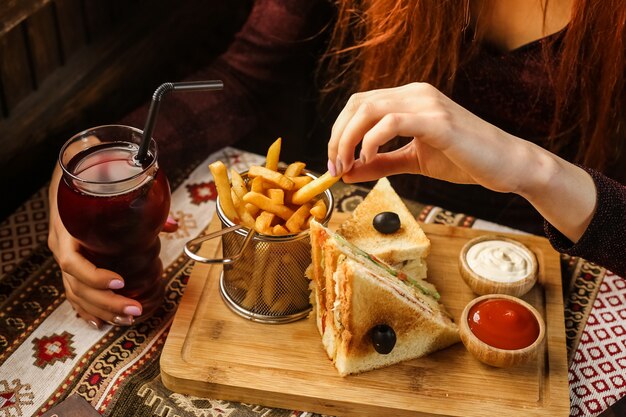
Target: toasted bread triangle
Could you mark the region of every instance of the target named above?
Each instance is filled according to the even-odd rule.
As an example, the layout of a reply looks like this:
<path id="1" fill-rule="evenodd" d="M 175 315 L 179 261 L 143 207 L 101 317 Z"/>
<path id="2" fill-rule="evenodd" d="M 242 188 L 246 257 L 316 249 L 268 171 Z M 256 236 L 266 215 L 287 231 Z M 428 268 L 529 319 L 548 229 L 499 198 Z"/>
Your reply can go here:
<path id="1" fill-rule="evenodd" d="M 414 217 L 392 187 L 387 178 L 381 178 L 354 211 L 351 217 L 342 224 L 337 232 L 358 247 L 382 260 L 396 268 L 404 271 L 417 278 L 425 278 L 427 271 L 425 259 L 430 251 L 430 242 Z M 395 212 L 400 217 L 401 227 L 396 233 L 386 234 L 378 232 L 373 225 L 373 220 L 376 215 L 385 211 Z"/>
<path id="2" fill-rule="evenodd" d="M 394 275 L 389 266 L 382 267 L 370 258 L 363 256 L 349 244 L 316 222 L 311 222 L 311 239 L 314 261 L 307 274 L 312 280 L 312 298 L 318 326 L 326 352 L 342 376 L 378 368 L 429 354 L 459 341 L 458 329 L 440 303 L 431 295 L 425 294 Z M 380 354 L 374 349 L 371 336 L 371 328 L 383 323 L 394 329 L 397 339 L 395 346 L 389 354 Z"/>
<path id="3" fill-rule="evenodd" d="M 380 284 L 380 278 L 362 266 L 348 259 L 338 267 L 339 287 L 346 287 L 338 292 L 343 326 L 336 343 L 334 363 L 340 375 L 353 374 L 394 364 L 410 359 L 418 358 L 447 347 L 459 341 L 458 329 L 451 320 L 443 320 L 434 317 L 432 312 L 424 310 L 389 287 Z M 372 328 L 381 324 L 387 325 L 393 329 L 397 338 L 394 348 L 389 354 L 380 354 L 374 350 L 371 334 Z"/>

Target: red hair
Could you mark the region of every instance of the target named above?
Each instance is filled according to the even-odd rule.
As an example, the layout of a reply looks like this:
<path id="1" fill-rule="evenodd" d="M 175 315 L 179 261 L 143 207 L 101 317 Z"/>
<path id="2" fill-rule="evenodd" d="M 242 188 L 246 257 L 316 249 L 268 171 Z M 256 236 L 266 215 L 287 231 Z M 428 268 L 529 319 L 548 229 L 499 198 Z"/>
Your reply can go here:
<path id="1" fill-rule="evenodd" d="M 454 83 L 456 71 L 462 59 L 467 59 L 475 49 L 475 42 L 466 49 L 463 43 L 469 23 L 469 0 L 337 0 L 337 18 L 323 65 L 329 77 L 324 92 L 336 90 L 352 92 L 403 85 L 413 81 L 429 82 L 449 95 Z M 556 104 L 551 133 L 551 150 L 558 151 L 570 137 L 567 132 L 575 131 L 579 137 L 577 162 L 602 171 L 615 161 L 611 159 L 618 154 L 626 135 L 624 107 L 624 73 L 626 69 L 626 3 L 622 0 L 575 0 L 569 24 L 561 41 L 560 54 L 555 61 L 547 52 L 545 63 L 553 79 Z M 474 36 L 480 40 L 480 26 Z M 544 48 L 553 48 L 548 42 Z"/>

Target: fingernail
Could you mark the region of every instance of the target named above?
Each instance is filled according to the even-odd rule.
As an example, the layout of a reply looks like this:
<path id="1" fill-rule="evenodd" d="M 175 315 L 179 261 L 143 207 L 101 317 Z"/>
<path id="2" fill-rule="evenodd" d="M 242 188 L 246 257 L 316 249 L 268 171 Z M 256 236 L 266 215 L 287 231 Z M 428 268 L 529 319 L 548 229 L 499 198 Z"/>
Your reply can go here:
<path id="1" fill-rule="evenodd" d="M 136 306 L 126 306 L 123 310 L 124 314 L 131 316 L 140 316 L 141 314 L 142 313 L 140 308 Z"/>
<path id="2" fill-rule="evenodd" d="M 333 176 L 338 176 L 342 174 L 343 172 L 343 165 L 339 156 L 336 159 L 335 165 L 336 169 L 336 175 Z"/>
<path id="3" fill-rule="evenodd" d="M 331 162 L 333 161 L 328 160 L 327 165 L 328 170 L 331 175 L 331 176 L 335 177 L 336 176 L 336 172 L 335 165 Z"/>
<path id="4" fill-rule="evenodd" d="M 170 216 L 169 215 L 163 227 L 163 231 L 169 233 L 177 231 L 179 226 L 178 222 L 174 217 Z"/>
<path id="5" fill-rule="evenodd" d="M 110 281 L 109 286 L 110 289 L 114 289 L 114 290 L 123 288 L 124 286 L 124 282 L 118 279 L 114 279 Z"/>
<path id="6" fill-rule="evenodd" d="M 359 157 L 360 161 L 361 159 L 362 164 L 366 164 L 367 163 L 365 154 L 364 154 L 362 150 Z"/>
<path id="7" fill-rule="evenodd" d="M 122 325 L 129 326 L 133 324 L 134 320 L 135 319 L 131 316 L 124 317 L 120 316 L 116 316 L 113 321 L 114 323 L 118 325 Z"/>
<path id="8" fill-rule="evenodd" d="M 98 330 L 100 329 L 100 327 L 96 321 L 92 320 L 91 319 L 88 323 L 94 328 Z"/>

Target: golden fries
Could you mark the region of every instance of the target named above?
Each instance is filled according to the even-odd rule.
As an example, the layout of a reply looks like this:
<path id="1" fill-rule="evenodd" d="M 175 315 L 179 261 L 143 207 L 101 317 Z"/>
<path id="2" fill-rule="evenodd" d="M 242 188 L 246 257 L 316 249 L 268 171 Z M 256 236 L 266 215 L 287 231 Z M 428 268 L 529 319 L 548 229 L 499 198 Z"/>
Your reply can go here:
<path id="1" fill-rule="evenodd" d="M 292 180 L 277 171 L 273 171 L 263 167 L 257 166 L 251 166 L 248 172 L 248 177 L 260 177 L 267 182 L 269 182 L 285 190 L 290 190 L 294 188 L 294 184 Z"/>
<path id="2" fill-rule="evenodd" d="M 312 181 L 313 181 L 313 178 L 309 176 L 300 176 L 296 177 L 290 177 L 294 184 L 293 190 L 297 190 L 301 188 Z"/>
<path id="3" fill-rule="evenodd" d="M 284 190 L 280 189 L 267 189 L 267 194 L 273 202 L 280 205 L 284 205 L 284 194 L 285 196 Z"/>
<path id="4" fill-rule="evenodd" d="M 217 161 L 209 165 L 210 170 L 214 178 L 214 182 L 220 199 L 220 205 L 225 215 L 235 223 L 239 223 L 240 220 L 232 200 L 229 182 L 226 167 L 223 162 Z"/>
<path id="5" fill-rule="evenodd" d="M 232 168 L 230 174 L 230 183 L 225 165 L 219 161 L 210 165 L 219 197 L 220 205 L 223 212 L 232 221 L 262 234 L 281 236 L 299 233 L 308 228 L 312 219 L 323 220 L 328 210 L 325 200 L 317 197 L 340 179 L 327 173 L 316 179 L 304 173 L 305 162 L 294 162 L 279 170 L 279 164 L 282 141 L 279 137 L 268 149 L 265 166 L 250 166 L 246 180 Z"/>
<path id="6" fill-rule="evenodd" d="M 302 162 L 294 162 L 287 167 L 284 173 L 285 176 L 290 177 L 296 177 L 300 175 L 302 171 L 305 167 L 305 164 Z"/>
<path id="7" fill-rule="evenodd" d="M 275 217 L 275 214 L 267 211 L 262 211 L 260 215 L 256 219 L 254 227 L 258 233 L 267 234 L 271 234 L 272 229 L 271 224 Z"/>
<path id="8" fill-rule="evenodd" d="M 326 205 L 323 200 L 319 199 L 313 206 L 310 210 L 310 214 L 318 221 L 324 218 L 326 214 L 327 209 Z"/>
<path id="9" fill-rule="evenodd" d="M 272 234 L 278 236 L 285 235 L 289 234 L 289 231 L 283 226 L 279 224 L 276 224 L 272 229 Z"/>
<path id="10" fill-rule="evenodd" d="M 311 205 L 307 203 L 298 208 L 293 214 L 286 222 L 285 225 L 289 231 L 293 233 L 297 233 L 302 230 L 302 226 L 306 221 L 310 214 Z"/>
<path id="11" fill-rule="evenodd" d="M 248 191 L 245 184 L 244 180 L 238 172 L 231 168 L 231 180 L 232 188 L 235 193 L 239 198 L 239 199 L 243 199 L 243 197 Z"/>
<path id="12" fill-rule="evenodd" d="M 341 177 L 334 177 L 327 171 L 326 173 L 310 182 L 295 192 L 292 197 L 292 204 L 301 205 L 309 201 L 319 194 L 323 192 L 337 182 Z"/>
<path id="13" fill-rule="evenodd" d="M 255 227 L 255 220 L 253 216 L 246 210 L 244 202 L 239 197 L 233 188 L 231 195 L 235 209 L 243 225 L 251 229 Z"/>
<path id="14" fill-rule="evenodd" d="M 253 191 L 249 191 L 244 197 L 244 201 L 247 203 L 251 203 L 263 210 L 273 213 L 280 217 L 284 220 L 288 220 L 291 215 L 293 214 L 293 210 L 284 205 L 278 205 L 273 202 L 270 198 L 262 194 Z"/>
<path id="15" fill-rule="evenodd" d="M 266 160 L 266 165 L 265 167 L 269 170 L 273 171 L 277 171 L 281 148 L 282 139 L 278 138 L 268 149 Z"/>
<path id="16" fill-rule="evenodd" d="M 258 193 L 263 194 L 265 190 L 263 182 L 263 180 L 261 177 L 257 177 L 252 179 L 250 190 Z"/>

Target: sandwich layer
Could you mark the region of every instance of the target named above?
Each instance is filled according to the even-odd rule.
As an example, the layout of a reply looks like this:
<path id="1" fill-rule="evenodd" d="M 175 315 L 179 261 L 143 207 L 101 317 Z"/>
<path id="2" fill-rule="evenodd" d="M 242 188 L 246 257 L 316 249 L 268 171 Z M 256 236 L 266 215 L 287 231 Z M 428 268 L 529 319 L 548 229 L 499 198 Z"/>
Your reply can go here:
<path id="1" fill-rule="evenodd" d="M 425 278 L 427 273 L 426 258 L 430 250 L 430 242 L 414 217 L 386 178 L 381 178 L 361 203 L 357 207 L 350 218 L 343 223 L 337 232 L 358 247 L 384 261 L 395 268 L 406 272 L 416 278 Z M 374 217 L 382 212 L 393 212 L 399 215 L 401 226 L 395 233 L 385 234 L 376 230 L 373 225 Z"/>

